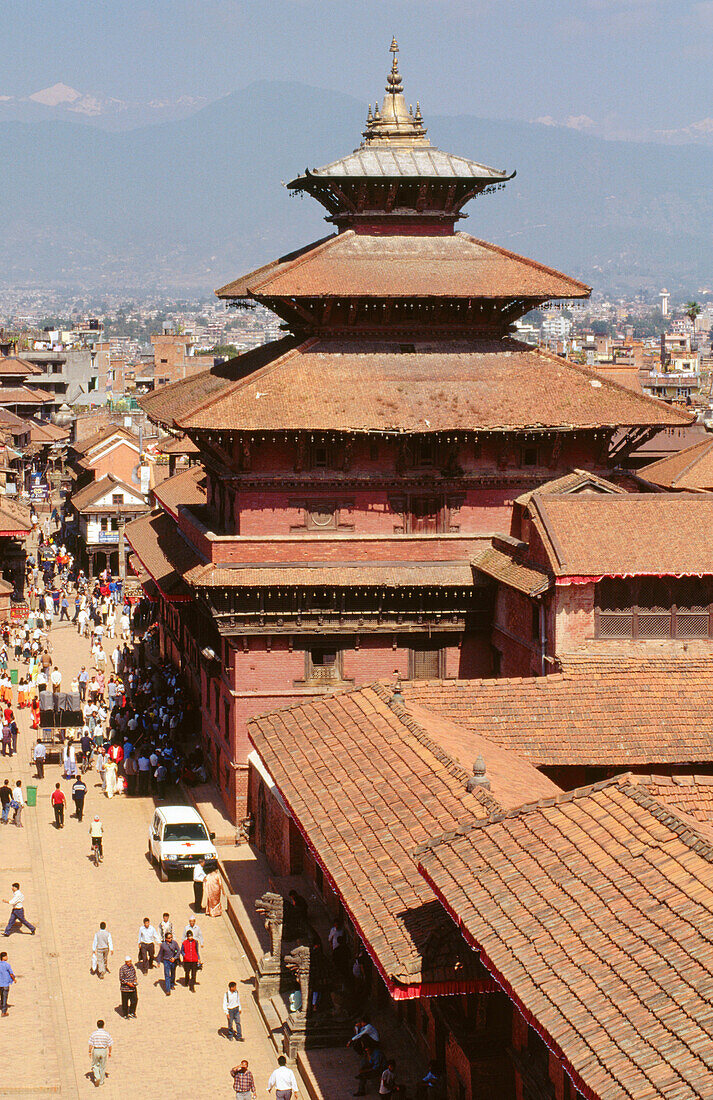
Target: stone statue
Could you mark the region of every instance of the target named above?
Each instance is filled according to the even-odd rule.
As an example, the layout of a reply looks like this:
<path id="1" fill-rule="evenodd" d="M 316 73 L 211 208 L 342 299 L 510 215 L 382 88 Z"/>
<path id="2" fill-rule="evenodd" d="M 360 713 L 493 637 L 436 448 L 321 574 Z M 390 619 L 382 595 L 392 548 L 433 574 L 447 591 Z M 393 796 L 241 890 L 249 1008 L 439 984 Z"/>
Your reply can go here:
<path id="1" fill-rule="evenodd" d="M 283 922 L 283 908 L 284 904 L 282 895 L 269 891 L 255 901 L 255 910 L 264 917 L 265 928 L 270 933 L 271 951 L 264 955 L 261 961 L 261 966 L 265 969 L 275 969 L 279 970 L 280 964 Z"/>
<path id="2" fill-rule="evenodd" d="M 311 949 L 305 945 L 301 945 L 294 948 L 291 953 L 285 956 L 284 961 L 286 968 L 294 974 L 299 984 L 302 1004 L 301 1012 L 306 1014 L 309 1004 L 310 982 L 310 967 Z"/>

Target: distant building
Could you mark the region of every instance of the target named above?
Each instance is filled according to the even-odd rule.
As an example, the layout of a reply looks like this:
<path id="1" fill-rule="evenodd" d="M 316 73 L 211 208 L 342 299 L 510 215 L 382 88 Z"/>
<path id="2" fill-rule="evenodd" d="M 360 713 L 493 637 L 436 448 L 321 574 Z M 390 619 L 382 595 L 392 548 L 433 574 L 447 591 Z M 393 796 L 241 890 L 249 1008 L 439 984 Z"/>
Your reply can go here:
<path id="1" fill-rule="evenodd" d="M 196 342 L 195 337 L 170 330 L 150 336 L 154 351 L 154 376 L 153 383 L 155 387 L 182 380 L 205 368 L 205 363 L 194 357 Z"/>
<path id="2" fill-rule="evenodd" d="M 665 288 L 659 293 L 660 303 L 660 310 L 663 317 L 669 317 L 670 299 L 670 292 Z"/>

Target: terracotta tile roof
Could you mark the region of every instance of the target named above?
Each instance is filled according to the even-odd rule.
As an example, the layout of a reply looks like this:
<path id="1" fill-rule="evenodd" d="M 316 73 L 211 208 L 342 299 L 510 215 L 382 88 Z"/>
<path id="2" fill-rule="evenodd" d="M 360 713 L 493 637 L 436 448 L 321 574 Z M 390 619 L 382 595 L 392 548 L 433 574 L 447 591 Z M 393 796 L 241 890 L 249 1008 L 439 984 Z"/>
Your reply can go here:
<path id="1" fill-rule="evenodd" d="M 165 455 L 196 455 L 200 453 L 199 449 L 193 441 L 186 436 L 179 436 L 169 438 L 161 442 L 158 446 L 158 452 Z"/>
<path id="2" fill-rule="evenodd" d="M 713 543 L 709 535 L 713 527 L 713 494 L 661 494 L 642 494 L 533 497 L 530 507 L 548 555 L 550 567 L 557 577 L 641 574 L 682 575 L 713 574 Z"/>
<path id="3" fill-rule="evenodd" d="M 138 436 L 121 425 L 114 424 L 110 424 L 82 439 L 71 444 L 71 449 L 78 455 L 86 455 L 96 447 L 112 437 L 117 435 L 138 446 Z"/>
<path id="4" fill-rule="evenodd" d="M 365 235 L 350 229 L 236 280 L 216 292 L 220 298 L 261 297 L 361 296 L 384 298 L 444 297 L 453 298 L 533 298 L 543 300 L 555 297 L 588 297 L 591 288 L 541 264 L 460 232 L 447 236 Z"/>
<path id="5" fill-rule="evenodd" d="M 472 561 L 473 569 L 484 574 L 509 587 L 517 590 L 531 597 L 541 595 L 550 587 L 551 581 L 546 573 L 523 563 L 500 549 L 491 548 Z"/>
<path id="6" fill-rule="evenodd" d="M 713 774 L 674 775 L 676 776 L 629 774 L 626 778 L 645 789 L 649 795 L 657 801 L 706 825 L 713 826 Z"/>
<path id="7" fill-rule="evenodd" d="M 17 387 L 0 387 L 0 405 L 40 405 L 54 402 L 55 398 L 54 394 L 47 394 L 40 390 L 33 389 L 26 386 L 19 386 Z"/>
<path id="8" fill-rule="evenodd" d="M 411 852 L 417 844 L 475 814 L 482 817 L 499 806 L 495 798 L 481 789 L 469 794 L 465 787 L 469 775 L 431 733 L 400 708 L 392 709 L 390 689 L 374 685 L 290 707 L 251 720 L 248 725 L 250 738 L 307 841 L 338 892 L 394 996 L 417 996 L 419 986 L 473 980 L 480 972 L 473 958 L 466 964 L 461 945 L 452 939 L 431 893 L 417 871 Z"/>
<path id="9" fill-rule="evenodd" d="M 72 506 L 78 513 L 85 510 L 103 496 L 114 489 L 129 493 L 133 497 L 138 497 L 140 502 L 136 504 L 132 503 L 122 506 L 126 510 L 133 510 L 148 506 L 144 504 L 139 487 L 129 485 L 112 474 L 107 474 L 98 481 L 92 482 L 85 486 L 77 492 L 72 494 L 70 501 Z"/>
<path id="10" fill-rule="evenodd" d="M 473 571 L 470 563 L 454 561 L 432 562 L 384 562 L 358 563 L 344 562 L 269 563 L 258 566 L 242 566 L 218 568 L 208 565 L 191 572 L 187 579 L 198 586 L 239 587 L 280 586 L 324 586 L 347 587 L 355 585 L 389 588 L 413 587 L 473 587 Z"/>
<path id="11" fill-rule="evenodd" d="M 638 471 L 641 477 L 654 484 L 672 489 L 709 490 L 713 489 L 713 435 L 668 457 L 661 459 L 643 467 Z"/>
<path id="12" fill-rule="evenodd" d="M 18 356 L 12 356 L 4 357 L 0 356 L 0 376 L 12 376 L 27 377 L 33 375 L 44 374 L 43 368 L 32 362 L 25 360 Z"/>
<path id="13" fill-rule="evenodd" d="M 191 598 L 190 590 L 184 579 L 184 574 L 204 563 L 196 551 L 185 541 L 172 518 L 165 511 L 141 517 L 125 526 L 126 539 L 144 567 L 166 597 L 173 600 L 187 600 Z"/>
<path id="14" fill-rule="evenodd" d="M 542 484 L 534 489 L 528 491 L 517 497 L 515 503 L 522 505 L 527 505 L 534 496 L 575 494 L 588 491 L 621 494 L 627 491 L 618 485 L 599 476 L 590 471 L 575 469 L 565 475 Z"/>
<path id="15" fill-rule="evenodd" d="M 713 760 L 713 661 L 678 662 L 611 670 L 605 667 L 578 672 L 566 672 L 535 678 L 457 681 L 410 681 L 402 686 L 407 706 L 416 703 L 523 756 L 538 766 L 614 766 L 621 769 L 658 764 L 698 764 Z"/>
<path id="16" fill-rule="evenodd" d="M 638 369 L 634 367 L 608 367 L 598 363 L 594 368 L 599 375 L 609 380 L 617 383 L 639 394 L 643 393 L 640 375 Z"/>
<path id="17" fill-rule="evenodd" d="M 313 338 L 299 345 L 289 339 L 259 348 L 203 374 L 163 387 L 140 400 L 151 419 L 185 429 L 253 431 L 270 430 L 400 431 L 411 432 L 462 430 L 505 431 L 520 428 L 590 428 L 619 425 L 639 426 L 686 422 L 690 415 L 599 380 L 587 369 L 511 340 L 487 341 L 417 342 L 401 352 L 398 342 Z"/>
<path id="18" fill-rule="evenodd" d="M 713 1094 L 713 834 L 651 797 L 646 790 L 622 778 L 541 802 L 480 825 L 476 823 L 419 851 L 420 868 L 484 963 L 569 1071 L 579 1092 L 603 1100 L 692 1100 Z"/>
<path id="19" fill-rule="evenodd" d="M 29 421 L 32 442 L 42 443 L 63 442 L 67 440 L 69 436 L 69 429 L 53 424 L 51 421 L 41 422 L 34 421 Z"/>
<path id="20" fill-rule="evenodd" d="M 200 505 L 206 502 L 206 473 L 202 466 L 197 465 L 164 480 L 154 488 L 154 496 L 175 518 L 179 505 Z"/>
<path id="21" fill-rule="evenodd" d="M 29 508 L 15 501 L 3 497 L 0 503 L 0 536 L 10 537 L 14 536 L 21 537 L 30 532 L 32 528 L 29 515 Z"/>
<path id="22" fill-rule="evenodd" d="M 250 350 L 235 358 L 182 380 L 159 387 L 139 399 L 139 404 L 155 422 L 174 428 L 184 415 L 202 406 L 213 397 L 217 398 L 224 395 L 241 379 L 255 373 L 296 346 L 299 341 L 290 336 Z"/>

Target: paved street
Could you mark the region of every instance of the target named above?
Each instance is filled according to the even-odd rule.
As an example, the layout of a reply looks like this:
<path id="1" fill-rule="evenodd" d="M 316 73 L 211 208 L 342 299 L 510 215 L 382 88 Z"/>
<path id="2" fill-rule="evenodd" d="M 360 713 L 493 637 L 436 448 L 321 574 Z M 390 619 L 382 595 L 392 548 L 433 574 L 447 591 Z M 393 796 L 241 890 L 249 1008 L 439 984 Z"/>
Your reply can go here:
<path id="1" fill-rule="evenodd" d="M 154 799 L 104 798 L 95 772 L 89 773 L 84 822 L 67 815 L 65 829 L 56 831 L 49 797 L 61 770 L 50 764 L 39 784 L 37 809 L 25 808 L 23 830 L 8 825 L 0 828 L 0 897 L 8 898 L 12 881 L 21 881 L 28 919 L 39 926 L 35 937 L 25 930 L 1 941 L 19 980 L 10 992 L 10 1015 L 2 1020 L 0 1095 L 38 1097 L 52 1093 L 79 1098 L 95 1093 L 88 1072 L 87 1038 L 101 1017 L 115 1040 L 104 1097 L 193 1099 L 197 1096 L 233 1096 L 229 1068 L 243 1057 L 248 1058 L 261 1094 L 276 1060 L 253 1003 L 251 970 L 226 918 L 210 920 L 202 914 L 197 918 L 206 940 L 198 988 L 193 995 L 180 983 L 170 1000 L 164 996 L 158 968 L 139 978 L 138 1019 L 126 1021 L 119 1013 L 118 969 L 127 953 L 136 960 L 137 931 L 145 914 L 157 925 L 166 910 L 181 934 L 191 910 L 192 888 L 188 879 L 161 884 L 147 858 L 147 835 Z M 54 653 L 66 684 L 82 662 L 89 666 L 89 644 L 65 624 L 52 630 Z M 244 1043 L 229 1042 L 223 1035 L 222 995 L 228 980 L 238 980 L 242 1000 Z M 19 712 L 20 740 L 18 756 L 3 759 L 2 776 L 34 783 L 28 761 L 33 742 L 27 713 Z M 93 934 L 103 918 L 112 934 L 115 948 L 110 973 L 103 982 L 89 972 Z M 105 826 L 105 862 L 97 868 L 89 861 L 89 820 L 98 811 Z M 71 781 L 61 784 L 70 802 Z M 0 914 L 5 924 L 9 907 L 3 906 Z"/>

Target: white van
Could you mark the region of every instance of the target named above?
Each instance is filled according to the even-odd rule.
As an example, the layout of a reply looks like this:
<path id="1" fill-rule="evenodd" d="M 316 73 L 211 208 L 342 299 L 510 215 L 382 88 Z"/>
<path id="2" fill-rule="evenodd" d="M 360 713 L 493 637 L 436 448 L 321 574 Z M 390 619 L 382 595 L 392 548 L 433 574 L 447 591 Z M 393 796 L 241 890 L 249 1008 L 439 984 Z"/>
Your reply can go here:
<path id="1" fill-rule="evenodd" d="M 163 806 L 156 809 L 149 831 L 148 842 L 148 854 L 152 863 L 157 865 L 161 881 L 167 881 L 169 871 L 192 870 L 202 857 L 206 859 L 206 870 L 212 870 L 217 864 L 217 852 L 213 843 L 215 833 L 209 833 L 201 817 L 193 807 L 182 806 Z"/>

